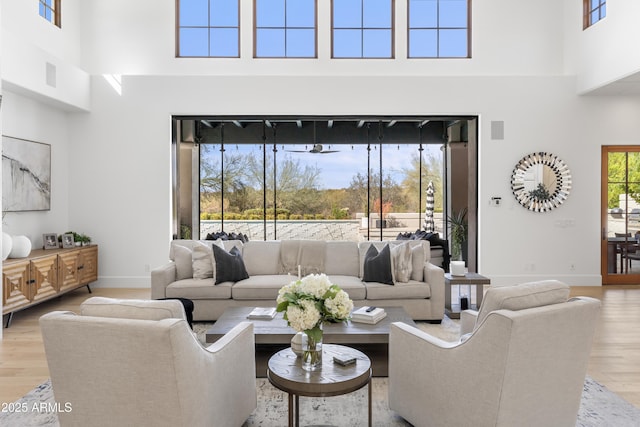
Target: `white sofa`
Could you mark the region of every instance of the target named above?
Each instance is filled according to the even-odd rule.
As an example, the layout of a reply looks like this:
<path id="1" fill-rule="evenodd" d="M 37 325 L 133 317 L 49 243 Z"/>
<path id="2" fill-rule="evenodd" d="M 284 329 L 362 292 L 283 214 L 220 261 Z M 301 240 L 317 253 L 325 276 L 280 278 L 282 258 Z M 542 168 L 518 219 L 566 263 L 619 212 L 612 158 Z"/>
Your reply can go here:
<path id="1" fill-rule="evenodd" d="M 192 258 L 194 245 L 204 244 L 210 247 L 214 241 L 173 240 L 170 245 L 169 262 L 151 271 L 152 299 L 186 297 L 194 302 L 194 320 L 217 320 L 227 308 L 241 306 L 274 306 L 279 288 L 297 278 L 297 266 L 301 265 L 301 274 L 318 273 L 327 274 L 332 282 L 338 285 L 349 294 L 355 306 L 373 305 L 383 307 L 402 306 L 413 319 L 440 322 L 444 314 L 444 270 L 430 263 L 430 249 L 428 241 L 353 242 L 349 241 L 251 241 L 244 243 L 237 241 L 219 241 L 228 252 L 235 246 L 241 253 L 249 278 L 233 282 L 215 283 L 214 279 L 193 279 Z M 386 243 L 392 248 L 405 243 L 411 248 L 411 280 L 403 282 L 394 281 L 393 285 L 362 281 L 364 256 L 371 244 L 380 250 Z"/>

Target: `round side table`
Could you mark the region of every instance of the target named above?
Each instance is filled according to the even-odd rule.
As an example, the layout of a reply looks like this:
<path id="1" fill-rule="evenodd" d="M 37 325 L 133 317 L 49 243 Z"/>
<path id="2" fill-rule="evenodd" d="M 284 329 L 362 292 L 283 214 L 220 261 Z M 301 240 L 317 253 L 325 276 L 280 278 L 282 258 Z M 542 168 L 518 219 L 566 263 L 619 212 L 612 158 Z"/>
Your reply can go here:
<path id="1" fill-rule="evenodd" d="M 364 353 L 349 347 L 338 345 L 324 344 L 322 367 L 319 371 L 307 372 L 301 368 L 301 359 L 294 354 L 290 348 L 279 351 L 268 360 L 267 376 L 271 384 L 281 390 L 288 393 L 288 423 L 290 427 L 299 426 L 299 396 L 318 397 L 326 397 L 342 395 L 358 390 L 368 384 L 368 426 L 372 426 L 372 391 L 370 381 L 372 376 L 371 361 Z M 346 354 L 357 358 L 356 363 L 346 366 L 342 366 L 333 362 L 333 356 L 338 354 Z"/>

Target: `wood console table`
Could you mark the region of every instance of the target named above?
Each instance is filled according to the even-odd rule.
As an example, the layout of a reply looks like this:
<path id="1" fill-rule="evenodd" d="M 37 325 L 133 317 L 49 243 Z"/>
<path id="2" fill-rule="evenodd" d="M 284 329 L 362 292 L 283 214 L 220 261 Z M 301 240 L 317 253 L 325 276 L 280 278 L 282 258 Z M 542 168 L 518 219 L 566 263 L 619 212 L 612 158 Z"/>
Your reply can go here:
<path id="1" fill-rule="evenodd" d="M 2 288 L 3 315 L 8 314 L 6 325 L 7 329 L 11 322 L 14 312 L 30 307 L 85 285 L 90 293 L 91 291 L 89 284 L 97 280 L 98 274 L 98 245 L 89 245 L 75 248 L 44 250 L 40 249 L 32 250 L 28 257 L 3 260 Z"/>

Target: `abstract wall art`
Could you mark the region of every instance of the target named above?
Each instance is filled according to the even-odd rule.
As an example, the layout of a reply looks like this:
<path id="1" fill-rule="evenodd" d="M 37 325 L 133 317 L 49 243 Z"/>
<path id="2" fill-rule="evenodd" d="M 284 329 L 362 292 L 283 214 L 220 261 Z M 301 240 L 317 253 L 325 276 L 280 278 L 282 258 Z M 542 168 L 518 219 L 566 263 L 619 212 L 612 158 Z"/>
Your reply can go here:
<path id="1" fill-rule="evenodd" d="M 2 210 L 6 212 L 50 210 L 51 192 L 51 145 L 12 137 L 2 135 Z"/>

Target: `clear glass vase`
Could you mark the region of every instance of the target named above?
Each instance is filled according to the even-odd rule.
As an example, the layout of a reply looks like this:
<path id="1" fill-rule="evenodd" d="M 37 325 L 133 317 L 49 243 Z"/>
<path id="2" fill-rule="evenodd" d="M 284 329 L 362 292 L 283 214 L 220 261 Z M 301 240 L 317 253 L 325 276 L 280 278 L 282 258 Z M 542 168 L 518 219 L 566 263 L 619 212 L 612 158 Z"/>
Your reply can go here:
<path id="1" fill-rule="evenodd" d="M 302 341 L 302 368 L 307 371 L 316 371 L 322 368 L 322 352 L 323 330 L 322 321 L 313 328 L 304 331 L 305 335 Z"/>

